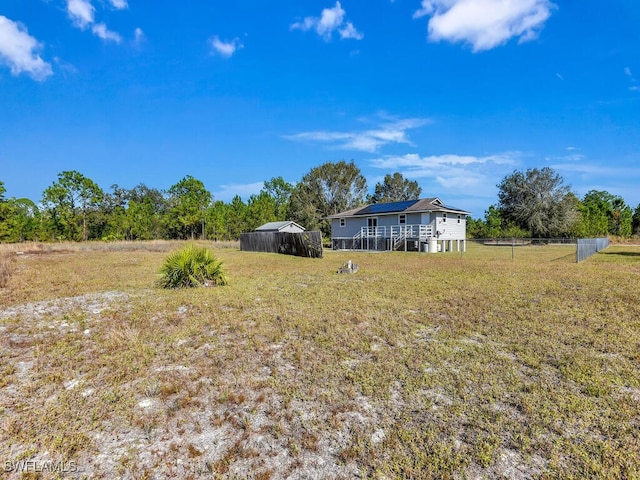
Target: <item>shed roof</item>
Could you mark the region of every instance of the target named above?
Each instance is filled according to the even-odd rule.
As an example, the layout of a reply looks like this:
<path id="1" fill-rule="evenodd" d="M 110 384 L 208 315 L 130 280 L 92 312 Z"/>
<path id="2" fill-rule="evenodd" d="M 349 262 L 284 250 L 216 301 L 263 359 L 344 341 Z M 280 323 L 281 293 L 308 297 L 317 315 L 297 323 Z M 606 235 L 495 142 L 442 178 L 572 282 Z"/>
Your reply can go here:
<path id="1" fill-rule="evenodd" d="M 303 227 L 292 221 L 279 221 L 277 222 L 270 222 L 263 225 L 257 228 L 256 227 L 256 231 L 281 231 L 288 228 L 292 227 L 301 231 L 305 231 L 304 227 Z"/>

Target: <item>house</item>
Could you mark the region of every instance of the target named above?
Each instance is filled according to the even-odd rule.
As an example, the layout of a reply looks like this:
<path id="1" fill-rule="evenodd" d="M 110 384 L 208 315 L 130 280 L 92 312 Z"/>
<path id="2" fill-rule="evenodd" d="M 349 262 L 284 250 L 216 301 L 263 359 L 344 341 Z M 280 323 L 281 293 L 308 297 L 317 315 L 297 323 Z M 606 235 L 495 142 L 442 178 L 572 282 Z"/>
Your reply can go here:
<path id="1" fill-rule="evenodd" d="M 332 249 L 403 250 L 435 252 L 440 251 L 452 251 L 454 247 L 458 251 L 466 251 L 466 218 L 470 212 L 445 205 L 439 198 L 427 198 L 422 199 L 373 204 L 328 216 L 331 222 Z"/>
<path id="2" fill-rule="evenodd" d="M 277 222 L 269 222 L 255 229 L 256 232 L 278 232 L 297 233 L 301 233 L 305 231 L 305 228 L 299 225 L 292 221 L 279 221 Z"/>

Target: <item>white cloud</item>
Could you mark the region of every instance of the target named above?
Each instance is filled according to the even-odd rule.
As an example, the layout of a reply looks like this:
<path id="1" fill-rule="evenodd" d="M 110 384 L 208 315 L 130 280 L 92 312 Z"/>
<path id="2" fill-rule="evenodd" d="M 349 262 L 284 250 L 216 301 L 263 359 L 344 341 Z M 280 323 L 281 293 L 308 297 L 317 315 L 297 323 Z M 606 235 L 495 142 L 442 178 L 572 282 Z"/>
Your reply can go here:
<path id="1" fill-rule="evenodd" d="M 630 67 L 625 67 L 624 72 L 625 74 L 629 79 L 632 84 L 629 88 L 630 91 L 640 91 L 640 86 L 636 83 L 638 83 L 631 70 Z"/>
<path id="2" fill-rule="evenodd" d="M 229 42 L 221 41 L 218 36 L 214 36 L 209 39 L 210 48 L 212 54 L 217 54 L 224 57 L 230 57 L 239 49 L 244 47 L 242 43 L 236 38 Z"/>
<path id="3" fill-rule="evenodd" d="M 390 143 L 411 144 L 406 131 L 426 124 L 429 120 L 414 118 L 409 119 L 394 119 L 382 124 L 378 128 L 359 131 L 344 132 L 332 131 L 316 131 L 304 132 L 284 137 L 290 140 L 318 142 L 330 144 L 332 148 L 370 152 L 376 152 L 381 147 Z"/>
<path id="4" fill-rule="evenodd" d="M 581 162 L 585 160 L 586 156 L 580 153 L 569 153 L 569 154 L 557 156 L 549 157 L 545 157 L 545 161 L 550 162 L 560 161 L 567 162 Z M 575 152 L 575 149 L 568 148 L 567 150 L 570 152 Z"/>
<path id="5" fill-rule="evenodd" d="M 640 167 L 622 167 L 583 162 L 574 163 L 572 158 L 557 159 L 561 161 L 566 161 L 569 163 L 556 163 L 551 165 L 552 168 L 560 172 L 565 172 L 574 173 L 596 177 L 601 180 L 605 177 L 617 179 L 624 178 L 636 178 L 640 177 Z M 586 157 L 582 156 L 581 158 L 583 161 Z"/>
<path id="6" fill-rule="evenodd" d="M 370 161 L 374 167 L 391 169 L 396 168 L 408 168 L 424 170 L 435 169 L 445 166 L 458 166 L 481 165 L 489 163 L 513 165 L 522 154 L 519 152 L 509 152 L 501 154 L 479 157 L 479 156 L 448 154 L 422 157 L 417 154 L 407 154 L 403 156 L 390 156 Z"/>
<path id="7" fill-rule="evenodd" d="M 105 41 L 112 41 L 116 43 L 121 43 L 121 38 L 119 34 L 115 32 L 108 30 L 104 23 L 99 23 L 92 26 L 92 32 L 101 39 Z"/>
<path id="8" fill-rule="evenodd" d="M 114 8 L 119 9 L 119 10 L 128 8 L 128 4 L 127 0 L 109 0 L 111 4 Z"/>
<path id="9" fill-rule="evenodd" d="M 25 72 L 35 80 L 42 81 L 53 74 L 51 65 L 43 60 L 36 52 L 42 47 L 35 38 L 29 35 L 27 30 L 24 26 L 13 21 L 4 16 L 0 15 L 0 62 L 8 65 L 13 75 L 18 75 Z"/>
<path id="10" fill-rule="evenodd" d="M 80 29 L 84 30 L 91 26 L 92 33 L 106 42 L 110 41 L 117 43 L 121 43 L 121 35 L 108 29 L 104 23 L 95 23 L 95 9 L 90 0 L 67 0 L 67 11 L 74 25 Z M 115 8 L 120 9 L 127 8 L 127 4 L 126 0 L 110 0 L 110 2 Z"/>
<path id="11" fill-rule="evenodd" d="M 478 156 L 449 154 L 423 157 L 417 154 L 408 154 L 401 156 L 388 156 L 370 161 L 371 167 L 401 172 L 408 178 L 417 178 L 431 179 L 438 183 L 442 188 L 460 191 L 460 189 L 473 188 L 482 191 L 491 191 L 497 182 L 496 175 L 500 172 L 504 173 L 519 161 L 522 156 L 521 152 L 507 152 L 499 154 L 484 156 Z"/>
<path id="12" fill-rule="evenodd" d="M 351 22 L 345 22 L 345 11 L 338 0 L 333 8 L 326 8 L 322 10 L 320 17 L 305 17 L 302 21 L 293 23 L 290 27 L 291 30 L 298 30 L 306 31 L 314 29 L 325 41 L 329 41 L 336 30 L 342 39 L 352 39 L 361 40 L 365 35 L 359 32 Z"/>
<path id="13" fill-rule="evenodd" d="M 57 70 L 65 74 L 74 75 L 78 73 L 78 69 L 72 64 L 67 62 L 58 57 L 54 57 L 53 59 L 57 66 Z"/>
<path id="14" fill-rule="evenodd" d="M 364 34 L 363 34 L 356 29 L 351 22 L 347 22 L 344 27 L 339 30 L 340 37 L 343 39 L 353 39 L 360 40 L 364 38 Z"/>
<path id="15" fill-rule="evenodd" d="M 550 16 L 555 5 L 548 0 L 422 0 L 422 8 L 414 13 L 414 18 L 431 17 L 428 23 L 428 38 L 432 41 L 467 42 L 471 44 L 474 52 L 491 49 L 503 44 L 515 37 L 519 37 L 519 42 L 529 41 L 536 38 L 539 30 Z"/>
<path id="16" fill-rule="evenodd" d="M 146 36 L 141 28 L 136 28 L 134 31 L 134 42 L 136 45 L 140 45 L 142 43 L 146 40 Z"/>
<path id="17" fill-rule="evenodd" d="M 238 195 L 246 202 L 249 196 L 258 194 L 264 186 L 264 182 L 254 182 L 256 183 L 242 184 L 232 184 L 220 185 L 220 190 L 213 192 L 215 200 L 221 200 L 227 202 L 231 201 L 234 196 Z"/>
<path id="18" fill-rule="evenodd" d="M 92 4 L 87 0 L 67 0 L 67 10 L 70 17 L 75 25 L 83 29 L 94 23 L 94 16 L 95 10 Z"/>
<path id="19" fill-rule="evenodd" d="M 333 31 L 339 27 L 343 23 L 345 12 L 341 7 L 340 3 L 336 1 L 336 5 L 332 8 L 326 8 L 322 10 L 321 16 L 316 23 L 316 29 L 318 34 L 326 38 L 330 37 Z"/>

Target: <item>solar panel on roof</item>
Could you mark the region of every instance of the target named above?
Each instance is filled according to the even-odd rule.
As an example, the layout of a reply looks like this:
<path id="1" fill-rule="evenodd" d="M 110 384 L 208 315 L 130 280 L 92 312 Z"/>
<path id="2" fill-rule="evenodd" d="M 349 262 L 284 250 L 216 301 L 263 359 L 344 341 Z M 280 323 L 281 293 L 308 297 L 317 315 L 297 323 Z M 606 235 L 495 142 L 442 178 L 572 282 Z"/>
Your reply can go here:
<path id="1" fill-rule="evenodd" d="M 357 215 L 361 215 L 380 214 L 386 213 L 401 212 L 405 210 L 417 202 L 419 200 L 410 200 L 404 201 L 376 204 L 370 205 L 357 212 Z"/>
<path id="2" fill-rule="evenodd" d="M 448 205 L 443 205 L 444 208 L 451 210 L 463 211 L 462 209 L 458 208 Z"/>

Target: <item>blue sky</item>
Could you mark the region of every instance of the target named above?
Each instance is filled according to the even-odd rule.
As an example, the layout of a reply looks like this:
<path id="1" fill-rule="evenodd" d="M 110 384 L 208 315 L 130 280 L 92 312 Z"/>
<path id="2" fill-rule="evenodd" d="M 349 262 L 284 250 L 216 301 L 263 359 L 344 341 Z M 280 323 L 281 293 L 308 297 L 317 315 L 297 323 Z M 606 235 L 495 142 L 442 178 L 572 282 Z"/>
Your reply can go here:
<path id="1" fill-rule="evenodd" d="M 113 183 L 129 189 L 139 183 L 165 190 L 188 174 L 202 180 L 217 200 L 229 201 L 237 193 L 244 199 L 260 190 L 264 181 L 279 175 L 293 184 L 313 167 L 328 161 L 354 160 L 367 178 L 370 189 L 388 173 L 398 172 L 420 183 L 424 196 L 437 196 L 450 205 L 469 210 L 478 219 L 497 198 L 496 183 L 515 170 L 548 166 L 555 169 L 580 197 L 593 188 L 622 196 L 633 209 L 640 201 L 640 2 L 633 0 L 592 1 L 504 0 L 460 0 L 222 1 L 156 2 L 136 0 L 2 0 L 0 7 L 0 176 L 10 197 L 27 197 L 36 201 L 62 170 L 78 170 L 108 191 Z"/>

